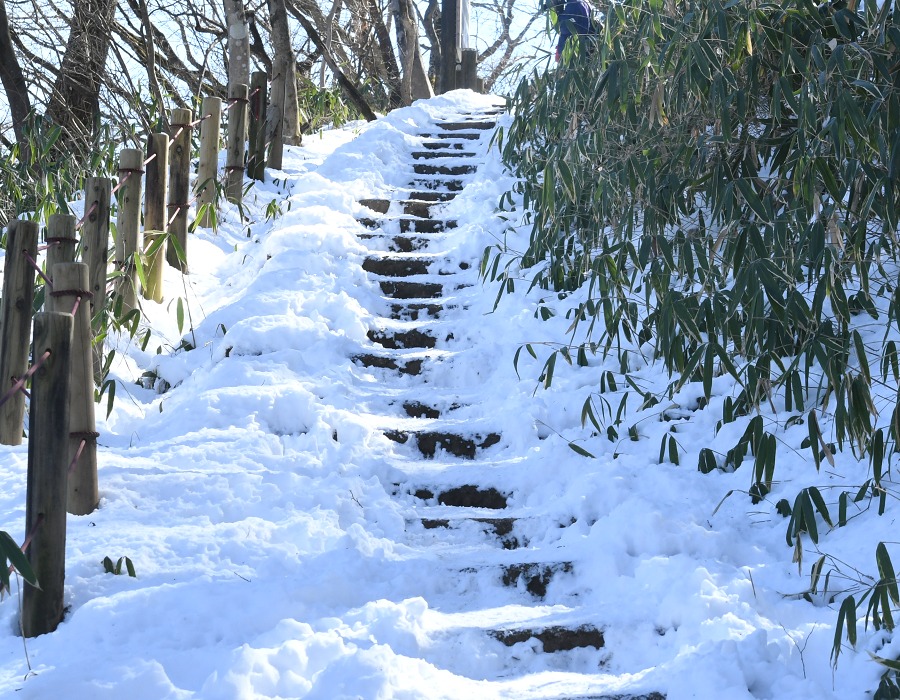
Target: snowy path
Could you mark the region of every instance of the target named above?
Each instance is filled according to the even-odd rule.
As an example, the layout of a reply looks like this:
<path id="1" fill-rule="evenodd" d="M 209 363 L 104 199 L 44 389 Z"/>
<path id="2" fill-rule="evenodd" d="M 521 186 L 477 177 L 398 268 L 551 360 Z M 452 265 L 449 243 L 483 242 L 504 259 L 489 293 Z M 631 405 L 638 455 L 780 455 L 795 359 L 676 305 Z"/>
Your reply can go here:
<path id="1" fill-rule="evenodd" d="M 118 394 L 111 414 L 99 410 L 101 508 L 89 516 L 68 518 L 66 618 L 55 633 L 27 641 L 28 659 L 18 636 L 15 594 L 0 605 L 0 698 L 86 700 L 482 700 L 862 700 L 881 672 L 865 652 L 896 658 L 900 642 L 871 630 L 830 669 L 836 609 L 823 593 L 800 600 L 819 550 L 807 545 L 801 567 L 794 563 L 773 503 L 752 504 L 745 496 L 749 471 L 699 473 L 695 467 L 700 446 L 726 451 L 747 421 L 715 429 L 715 418 L 697 407 L 700 390 L 689 384 L 669 402 L 646 408 L 622 386 L 603 395 L 613 409 L 626 403 L 619 441 L 586 434 L 579 411 L 617 359 L 591 356 L 588 368 L 558 366 L 551 390 L 535 388 L 550 345 L 568 341 L 570 303 L 523 280 L 495 306 L 496 289 L 481 282 L 478 268 L 486 245 L 523 246 L 526 226 L 496 208 L 514 182 L 489 144 L 494 120 L 509 123 L 495 98 L 459 91 L 394 112 L 376 122 L 327 131 L 286 152 L 285 168 L 250 189 L 242 215 L 226 206 L 219 231 L 200 230 L 189 240 L 190 275 L 167 271 L 167 301 L 141 307 L 151 337 L 109 337 Z M 855 464 L 818 475 L 799 449 L 805 427 L 777 428 L 779 417 L 767 418 L 791 450 L 780 453 L 773 498 L 793 498 L 801 487 L 839 485 Z M 827 533 L 832 585 L 850 588 L 876 573 L 870 547 L 849 526 Z M 2 448 L 0 528 L 23 540 L 26 447 Z M 646 391 L 664 396 L 669 377 L 650 362 L 631 373 Z M 676 434 L 684 457 L 680 466 L 659 458 L 660 440 Z M 103 573 L 105 557 L 132 559 L 138 578 Z M 861 513 L 886 541 L 892 538 L 889 519 Z M 715 378 L 713 403 L 735 393 L 725 376 Z M 521 352 L 517 372 L 512 357 L 527 342 L 538 357 Z M 597 456 L 589 460 L 569 447 L 574 441 Z M 178 328 L 178 303 L 185 309 L 185 328 Z"/>

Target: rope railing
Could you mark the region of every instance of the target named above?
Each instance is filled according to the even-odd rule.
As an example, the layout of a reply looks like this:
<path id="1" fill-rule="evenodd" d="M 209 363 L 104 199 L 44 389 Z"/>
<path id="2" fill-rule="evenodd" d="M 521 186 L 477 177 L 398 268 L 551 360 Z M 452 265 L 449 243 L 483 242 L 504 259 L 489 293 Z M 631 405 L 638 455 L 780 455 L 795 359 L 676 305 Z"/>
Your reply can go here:
<path id="1" fill-rule="evenodd" d="M 4 404 L 19 392 L 24 389 L 26 383 L 41 367 L 51 355 L 51 350 L 47 349 L 43 354 L 26 372 L 22 377 L 15 381 L 11 388 L 0 398 L 0 407 Z"/>
<path id="2" fill-rule="evenodd" d="M 47 286 L 52 289 L 52 280 L 47 277 L 36 261 L 30 254 L 26 249 L 21 252 L 29 264 L 33 267 L 36 272 L 44 281 Z"/>

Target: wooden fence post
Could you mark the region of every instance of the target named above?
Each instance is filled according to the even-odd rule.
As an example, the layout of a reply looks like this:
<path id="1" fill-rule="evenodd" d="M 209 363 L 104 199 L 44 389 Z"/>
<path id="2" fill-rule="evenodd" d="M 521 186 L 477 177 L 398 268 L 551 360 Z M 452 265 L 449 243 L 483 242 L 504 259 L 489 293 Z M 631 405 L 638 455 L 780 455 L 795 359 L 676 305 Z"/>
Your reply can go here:
<path id="1" fill-rule="evenodd" d="M 81 237 L 82 245 L 82 260 L 88 267 L 89 283 L 84 289 L 90 291 L 92 296 L 87 298 L 89 312 L 88 319 L 94 319 L 105 308 L 107 301 L 106 289 L 108 274 L 110 218 L 110 210 L 112 182 L 109 178 L 87 177 L 85 181 L 85 205 L 90 209 L 83 225 Z M 94 375 L 100 377 L 102 363 L 102 344 L 97 344 L 91 351 Z M 48 272 L 53 270 L 48 265 Z"/>
<path id="2" fill-rule="evenodd" d="M 475 91 L 477 87 L 477 49 L 462 49 L 461 54 L 461 87 L 467 89 Z"/>
<path id="3" fill-rule="evenodd" d="M 64 262 L 74 262 L 77 242 L 76 233 L 77 217 L 66 214 L 54 214 L 49 217 L 47 229 L 46 242 L 48 246 L 46 254 L 46 270 L 52 270 L 53 265 Z"/>
<path id="4" fill-rule="evenodd" d="M 31 322 L 33 310 L 35 269 L 26 258 L 25 254 L 36 260 L 39 231 L 38 222 L 14 220 L 9 224 L 0 309 L 0 396 L 5 395 L 15 381 L 27 372 Z M 25 400 L 24 394 L 20 391 L 0 406 L 0 443 L 7 445 L 18 445 L 22 442 L 24 422 Z"/>
<path id="5" fill-rule="evenodd" d="M 252 73 L 249 100 L 248 159 L 247 173 L 250 178 L 259 181 L 264 181 L 265 177 L 266 152 L 265 143 L 265 128 L 267 108 L 268 78 L 264 70 Z"/>
<path id="6" fill-rule="evenodd" d="M 173 109 L 171 123 L 172 137 L 170 149 L 169 172 L 168 217 L 166 230 L 168 234 L 166 257 L 168 264 L 184 273 L 188 272 L 187 253 L 187 234 L 190 184 L 191 124 L 192 112 L 188 109 Z"/>
<path id="7" fill-rule="evenodd" d="M 71 469 L 68 478 L 67 511 L 74 515 L 85 515 L 94 511 L 99 501 L 97 466 L 94 382 L 91 318 L 90 312 L 89 267 L 82 263 L 64 263 L 51 267 L 53 290 L 50 295 L 51 302 L 49 310 L 66 313 L 75 311 L 69 374 L 70 386 L 67 466 Z"/>
<path id="8" fill-rule="evenodd" d="M 243 192 L 246 132 L 247 132 L 248 86 L 243 84 L 229 85 L 229 102 L 232 103 L 229 110 L 226 157 L 226 197 L 228 201 L 237 204 L 241 204 Z"/>
<path id="9" fill-rule="evenodd" d="M 121 274 L 116 283 L 116 294 L 122 298 L 122 312 L 126 313 L 137 306 L 137 285 L 135 257 L 142 250 L 143 238 L 140 228 L 140 213 L 144 153 L 139 149 L 123 149 L 119 155 L 119 190 L 117 194 L 118 209 L 116 223 L 117 236 L 116 243 L 115 263 Z M 99 377 L 95 368 L 95 380 L 99 382 Z"/>
<path id="10" fill-rule="evenodd" d="M 62 619 L 64 606 L 67 476 L 67 464 L 69 408 L 69 359 L 73 322 L 70 313 L 36 313 L 34 323 L 34 361 L 39 361 L 49 349 L 49 354 L 33 377 L 30 410 L 30 438 L 28 442 L 27 492 L 26 499 L 26 533 L 31 536 L 28 558 L 41 587 L 26 585 L 23 592 L 22 613 L 22 627 L 25 637 L 33 637 L 54 631 Z"/>
<path id="11" fill-rule="evenodd" d="M 146 251 L 154 250 L 148 257 L 145 271 L 147 286 L 143 291 L 143 297 L 158 302 L 163 302 L 163 268 L 165 257 L 165 248 L 164 241 L 156 242 L 165 236 L 166 226 L 166 202 L 168 183 L 169 135 L 160 133 L 149 136 L 147 152 L 148 159 L 155 155 L 147 164 L 145 179 L 144 242 Z"/>
<path id="12" fill-rule="evenodd" d="M 208 96 L 203 99 L 201 108 L 203 119 L 200 128 L 200 147 L 198 171 L 195 183 L 195 190 L 197 194 L 197 208 L 200 213 L 199 226 L 206 228 L 213 226 L 216 218 L 211 210 L 216 204 L 218 158 L 221 126 L 222 104 L 221 98 Z"/>

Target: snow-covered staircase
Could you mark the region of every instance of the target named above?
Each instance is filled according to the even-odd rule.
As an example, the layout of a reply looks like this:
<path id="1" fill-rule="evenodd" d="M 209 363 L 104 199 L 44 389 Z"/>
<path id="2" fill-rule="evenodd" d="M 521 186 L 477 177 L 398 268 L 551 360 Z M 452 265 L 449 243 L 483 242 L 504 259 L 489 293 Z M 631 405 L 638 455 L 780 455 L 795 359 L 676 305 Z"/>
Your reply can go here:
<path id="1" fill-rule="evenodd" d="M 533 534 L 568 526 L 516 503 L 516 461 L 496 457 L 495 446 L 503 446 L 503 434 L 488 420 L 469 421 L 470 398 L 481 388 L 468 375 L 449 382 L 452 371 L 431 372 L 437 365 L 452 363 L 455 354 L 465 350 L 465 306 L 459 292 L 471 286 L 474 261 L 451 263 L 446 234 L 458 225 L 446 212 L 447 204 L 465 190 L 468 176 L 477 171 L 502 109 L 449 115 L 417 135 L 421 142 L 410 153 L 413 175 L 407 188 L 397 188 L 391 198 L 361 199 L 360 237 L 371 250 L 362 265 L 385 302 L 367 335 L 372 345 L 352 358 L 374 386 L 394 397 L 384 415 L 369 416 L 383 426 L 383 434 L 395 444 L 389 457 L 395 478 L 386 486 L 407 508 L 408 544 L 419 552 L 424 566 L 445 566 L 458 587 L 490 586 L 507 588 L 513 605 L 478 611 L 436 599 L 427 600 L 432 608 L 463 616 L 470 623 L 457 632 L 474 644 L 471 654 L 508 656 L 509 663 L 536 654 L 557 658 L 547 661 L 550 668 L 566 669 L 571 653 L 592 654 L 600 668 L 610 652 L 605 648 L 604 629 L 573 600 L 556 597 L 553 582 L 559 577 L 571 576 L 575 565 L 565 557 L 565 549 L 532 545 Z M 638 684 L 639 690 L 606 692 L 586 675 L 583 684 L 569 678 L 569 686 L 538 683 L 516 695 L 496 695 L 547 700 L 660 700 L 665 696 Z"/>

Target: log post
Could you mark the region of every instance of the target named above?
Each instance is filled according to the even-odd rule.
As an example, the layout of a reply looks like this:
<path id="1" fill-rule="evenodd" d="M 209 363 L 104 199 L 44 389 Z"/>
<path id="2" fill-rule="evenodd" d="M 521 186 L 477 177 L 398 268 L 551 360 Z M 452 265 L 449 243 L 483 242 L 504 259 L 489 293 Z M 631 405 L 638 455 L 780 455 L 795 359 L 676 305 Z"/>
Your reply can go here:
<path id="1" fill-rule="evenodd" d="M 53 265 L 65 262 L 74 262 L 77 242 L 76 233 L 77 217 L 67 214 L 54 214 L 49 217 L 47 229 L 46 242 L 48 246 L 46 254 L 46 270 L 52 270 Z"/>
<path id="2" fill-rule="evenodd" d="M 198 170 L 195 186 L 195 190 L 197 198 L 197 208 L 200 213 L 198 225 L 205 228 L 215 227 L 216 218 L 213 209 L 216 205 L 218 160 L 221 125 L 222 107 L 222 98 L 209 96 L 203 99 L 201 108 L 203 119 L 200 128 L 200 148 Z"/>
<path id="3" fill-rule="evenodd" d="M 229 102 L 232 103 L 229 110 L 226 156 L 226 199 L 235 204 L 241 204 L 243 192 L 245 153 L 245 135 L 247 131 L 248 91 L 248 86 L 243 84 L 229 86 Z"/>
<path id="4" fill-rule="evenodd" d="M 140 229 L 140 214 L 144 153 L 139 149 L 123 149 L 119 155 L 119 189 L 117 195 L 118 209 L 116 223 L 117 232 L 115 262 L 120 274 L 116 282 L 116 295 L 122 299 L 122 312 L 126 313 L 137 306 L 137 284 L 135 258 L 143 248 L 143 236 Z M 95 366 L 95 380 L 99 380 Z"/>
<path id="5" fill-rule="evenodd" d="M 459 14 L 459 0 L 441 0 L 440 30 L 441 62 L 438 89 L 438 93 L 445 93 L 454 90 L 457 86 L 457 67 L 459 60 L 459 33 L 460 29 Z"/>
<path id="6" fill-rule="evenodd" d="M 50 311 L 74 313 L 74 322 L 69 370 L 70 387 L 67 467 L 71 470 L 68 474 L 67 511 L 74 515 L 85 515 L 94 511 L 99 501 L 97 462 L 94 390 L 94 377 L 90 307 L 89 270 L 87 264 L 65 263 L 51 267 L 53 290 L 50 295 Z"/>
<path id="7" fill-rule="evenodd" d="M 477 88 L 477 50 L 466 48 L 461 51 L 462 56 L 461 61 L 461 87 L 467 89 L 475 91 Z"/>
<path id="8" fill-rule="evenodd" d="M 83 225 L 81 237 L 82 245 L 82 260 L 88 267 L 89 281 L 88 286 L 83 288 L 91 292 L 92 296 L 88 298 L 89 320 L 95 319 L 105 308 L 107 302 L 106 289 L 108 274 L 110 218 L 110 210 L 112 182 L 109 178 L 87 177 L 85 181 L 85 204 L 89 209 L 89 213 Z M 99 377 L 102 365 L 102 344 L 97 344 L 91 352 L 94 374 Z M 52 271 L 52 267 L 48 266 L 47 271 Z"/>
<path id="9" fill-rule="evenodd" d="M 266 151 L 265 142 L 265 124 L 267 109 L 267 102 L 268 82 L 267 75 L 263 70 L 252 73 L 249 98 L 248 159 L 247 173 L 250 178 L 262 182 L 265 178 Z"/>
<path id="10" fill-rule="evenodd" d="M 33 377 L 30 410 L 30 438 L 28 442 L 27 492 L 26 497 L 26 532 L 31 538 L 27 555 L 41 588 L 26 585 L 23 592 L 22 613 L 22 627 L 25 637 L 33 637 L 54 631 L 63 617 L 65 566 L 68 428 L 69 416 L 69 360 L 73 323 L 70 313 L 36 313 L 34 323 L 34 361 L 38 361 L 50 351 Z"/>
<path id="11" fill-rule="evenodd" d="M 166 199 L 168 186 L 169 138 L 167 134 L 160 133 L 149 136 L 147 152 L 148 158 L 154 157 L 146 164 L 145 185 L 144 238 L 145 250 L 148 255 L 145 268 L 147 286 L 143 291 L 144 298 L 159 302 L 163 302 L 163 268 L 165 259 Z"/>
<path id="12" fill-rule="evenodd" d="M 0 310 L 0 396 L 4 396 L 16 380 L 24 375 L 28 367 L 28 353 L 34 297 L 35 269 L 26 258 L 25 254 L 36 260 L 39 231 L 38 222 L 13 220 L 8 228 L 8 232 Z M 7 445 L 18 445 L 22 443 L 25 408 L 25 397 L 20 390 L 0 406 L 0 443 Z"/>
<path id="13" fill-rule="evenodd" d="M 169 171 L 168 214 L 166 231 L 168 235 L 166 257 L 168 264 L 184 273 L 188 272 L 187 255 L 187 239 L 190 184 L 191 126 L 192 112 L 188 109 L 173 109 L 170 128 L 172 132 L 170 148 Z"/>

